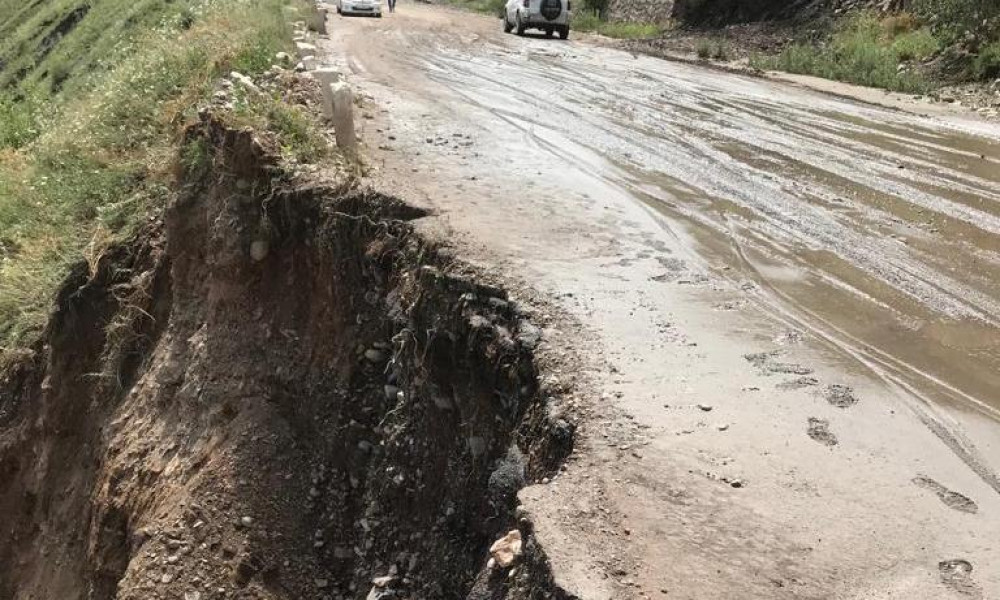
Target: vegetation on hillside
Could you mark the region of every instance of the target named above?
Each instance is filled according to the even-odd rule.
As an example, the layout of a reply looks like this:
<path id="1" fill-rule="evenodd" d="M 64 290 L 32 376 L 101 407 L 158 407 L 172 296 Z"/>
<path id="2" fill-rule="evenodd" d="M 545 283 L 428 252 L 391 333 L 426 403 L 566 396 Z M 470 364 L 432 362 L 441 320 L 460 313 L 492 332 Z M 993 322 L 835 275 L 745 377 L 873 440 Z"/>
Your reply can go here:
<path id="1" fill-rule="evenodd" d="M 11 350 L 31 341 L 46 320 L 53 293 L 69 266 L 82 258 L 95 259 L 112 240 L 127 234 L 169 199 L 179 130 L 194 117 L 197 105 L 210 97 L 220 76 L 235 70 L 251 75 L 269 69 L 276 52 L 293 48 L 290 18 L 306 6 L 299 0 L 93 0 L 89 2 L 0 0 L 0 313 L 0 349 Z M 301 113 L 273 99 L 244 100 L 240 118 L 265 122 L 296 140 L 309 141 Z"/>
<path id="2" fill-rule="evenodd" d="M 585 8 L 579 11 L 574 12 L 571 25 L 574 30 L 595 33 L 609 37 L 620 39 L 643 39 L 657 37 L 662 33 L 662 28 L 656 23 L 609 20 L 604 18 L 598 10 Z"/>
<path id="3" fill-rule="evenodd" d="M 1000 3 L 995 0 L 911 0 L 896 3 L 903 10 L 887 14 L 872 11 L 857 13 L 842 21 L 827 40 L 820 42 L 803 42 L 786 47 L 778 56 L 754 57 L 753 64 L 758 67 L 812 75 L 897 91 L 924 93 L 942 81 L 988 80 L 1000 76 Z"/>
<path id="4" fill-rule="evenodd" d="M 907 61 L 923 61 L 939 51 L 941 43 L 927 27 L 917 26 L 911 18 L 890 17 L 883 19 L 874 13 L 863 12 L 844 22 L 828 42 L 820 45 L 796 44 L 787 47 L 776 57 L 755 57 L 754 63 L 757 67 L 811 75 L 897 91 L 922 93 L 928 89 L 929 83 L 921 73 L 899 66 Z"/>

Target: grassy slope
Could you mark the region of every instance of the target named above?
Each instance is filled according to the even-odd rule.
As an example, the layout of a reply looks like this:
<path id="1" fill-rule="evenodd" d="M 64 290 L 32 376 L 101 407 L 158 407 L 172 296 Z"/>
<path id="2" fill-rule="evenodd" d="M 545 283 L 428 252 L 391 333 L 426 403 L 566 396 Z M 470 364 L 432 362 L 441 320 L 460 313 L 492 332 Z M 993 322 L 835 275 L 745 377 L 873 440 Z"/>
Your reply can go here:
<path id="1" fill-rule="evenodd" d="M 826 78 L 897 91 L 923 93 L 931 87 L 930 81 L 917 70 L 899 67 L 908 61 L 924 61 L 941 49 L 941 43 L 927 27 L 909 23 L 900 27 L 894 27 L 895 19 L 883 19 L 872 13 L 861 13 L 844 22 L 827 43 L 821 46 L 809 44 L 797 44 L 787 47 L 776 57 L 756 57 L 753 62 L 757 67 L 814 75 Z"/>
<path id="2" fill-rule="evenodd" d="M 585 9 L 574 12 L 571 26 L 576 31 L 592 32 L 609 37 L 620 39 L 645 39 L 659 36 L 662 32 L 662 28 L 655 23 L 639 22 L 630 22 L 601 19 L 599 11 Z"/>
<path id="3" fill-rule="evenodd" d="M 755 66 L 813 75 L 897 91 L 924 93 L 935 87 L 940 81 L 985 80 L 1000 77 L 1000 0 L 910 0 L 904 5 L 911 11 L 887 15 L 870 12 L 858 13 L 843 21 L 825 42 L 796 44 L 788 47 L 778 56 L 755 58 Z"/>
<path id="4" fill-rule="evenodd" d="M 47 317 L 52 295 L 69 265 L 83 258 L 93 259 L 114 239 L 130 232 L 138 222 L 163 206 L 170 194 L 177 135 L 183 124 L 194 116 L 197 103 L 211 95 L 216 79 L 233 69 L 251 74 L 268 69 L 276 52 L 292 47 L 290 18 L 305 7 L 301 0 L 90 0 L 91 8 L 75 27 L 56 38 L 52 30 L 83 3 L 72 0 L 0 0 L 0 159 L 0 350 L 12 351 L 32 341 Z M 246 104 L 241 112 L 248 121 L 272 122 L 301 134 L 303 117 L 276 100 Z"/>

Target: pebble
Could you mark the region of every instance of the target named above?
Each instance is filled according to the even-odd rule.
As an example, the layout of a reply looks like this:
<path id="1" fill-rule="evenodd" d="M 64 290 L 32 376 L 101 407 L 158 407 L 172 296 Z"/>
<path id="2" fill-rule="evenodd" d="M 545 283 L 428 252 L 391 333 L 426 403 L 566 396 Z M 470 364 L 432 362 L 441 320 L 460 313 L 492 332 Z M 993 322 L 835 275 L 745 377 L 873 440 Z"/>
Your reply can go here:
<path id="1" fill-rule="evenodd" d="M 717 424 L 716 427 L 719 431 L 725 431 L 729 429 L 729 424 L 723 423 L 719 424 Z"/>
<path id="2" fill-rule="evenodd" d="M 248 516 L 243 516 L 240 521 L 241 525 L 245 527 L 249 527 L 253 524 L 253 520 L 252 517 Z"/>
<path id="3" fill-rule="evenodd" d="M 697 407 L 698 408 L 703 411 L 708 412 L 713 410 L 713 406 L 705 404 L 698 404 Z"/>

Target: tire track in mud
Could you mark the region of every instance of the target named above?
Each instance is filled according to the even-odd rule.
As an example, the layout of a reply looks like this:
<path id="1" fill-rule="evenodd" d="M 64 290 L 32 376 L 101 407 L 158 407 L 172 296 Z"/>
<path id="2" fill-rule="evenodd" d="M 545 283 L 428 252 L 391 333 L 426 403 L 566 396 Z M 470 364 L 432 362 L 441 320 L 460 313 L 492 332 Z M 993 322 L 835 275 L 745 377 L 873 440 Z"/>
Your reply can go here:
<path id="1" fill-rule="evenodd" d="M 857 230 L 856 223 L 820 207 L 805 205 L 785 188 L 787 181 L 742 162 L 717 149 L 712 137 L 745 145 L 744 131 L 761 131 L 762 125 L 753 111 L 744 111 L 738 128 L 680 119 L 680 124 L 670 122 L 677 116 L 661 110 L 641 97 L 626 99 L 633 112 L 631 121 L 612 113 L 615 102 L 609 102 L 607 85 L 592 82 L 552 60 L 544 60 L 547 70 L 536 65 L 491 58 L 458 61 L 444 55 L 429 59 L 434 65 L 434 79 L 488 110 L 519 116 L 529 127 L 577 134 L 592 151 L 613 161 L 635 165 L 640 172 L 654 171 L 671 179 L 667 187 L 676 187 L 677 182 L 703 191 L 709 197 L 722 197 L 748 208 L 758 221 L 750 225 L 765 233 L 772 251 L 777 243 L 831 249 L 864 274 L 905 293 L 918 302 L 954 318 L 975 318 L 1000 326 L 1000 305 L 994 297 L 929 265 L 927 260 L 914 260 L 913 252 L 873 231 Z M 807 143 L 808 129 L 788 140 L 786 129 L 771 128 L 780 141 L 755 140 L 751 147 L 777 153 L 787 160 L 865 187 L 873 194 L 903 199 L 924 209 L 939 211 L 993 233 L 1000 233 L 1000 220 L 982 211 L 922 192 L 912 187 L 883 181 L 896 167 L 877 168 L 861 179 L 857 157 L 832 142 L 820 146 L 820 158 L 810 158 L 818 148 Z M 519 103 L 530 109 L 538 109 L 539 101 L 527 91 L 541 87 L 551 91 L 542 110 L 517 110 Z M 811 196 L 843 195 L 816 187 L 804 190 Z M 719 221 L 702 217 L 702 223 L 722 233 Z M 705 163 L 711 163 L 716 174 L 703 173 Z M 688 219 L 694 218 L 691 208 L 679 211 Z M 630 87 L 610 97 L 623 98 Z M 983 189 L 981 185 L 963 190 L 970 193 Z M 568 89 L 575 96 L 572 100 L 562 97 Z M 586 107 L 604 108 L 604 112 L 587 111 Z M 902 157 L 889 157 L 888 162 L 898 162 Z M 926 179 L 941 186 L 947 182 Z M 963 177 L 955 172 L 950 180 Z M 752 190 L 747 196 L 748 177 Z M 470 79 L 481 84 L 470 87 Z M 698 140 L 708 134 L 709 142 Z M 666 147 L 666 142 L 681 149 Z"/>

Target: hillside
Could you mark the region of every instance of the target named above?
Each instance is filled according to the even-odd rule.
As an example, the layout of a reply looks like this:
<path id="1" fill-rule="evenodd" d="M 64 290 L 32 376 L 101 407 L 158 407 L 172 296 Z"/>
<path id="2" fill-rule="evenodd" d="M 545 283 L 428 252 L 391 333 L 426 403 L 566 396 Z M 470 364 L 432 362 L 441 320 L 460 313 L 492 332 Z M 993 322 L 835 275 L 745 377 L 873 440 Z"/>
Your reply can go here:
<path id="1" fill-rule="evenodd" d="M 1000 77 L 1000 3 L 988 0 L 742 0 L 590 0 L 585 6 L 601 13 L 608 21 L 658 22 L 663 35 L 652 36 L 631 47 L 660 54 L 682 52 L 724 62 L 747 58 L 756 69 L 787 71 L 908 93 L 925 94 L 935 92 L 945 85 L 972 83 L 987 87 L 972 90 L 985 111 L 1000 107 L 1000 100 L 994 80 Z"/>

